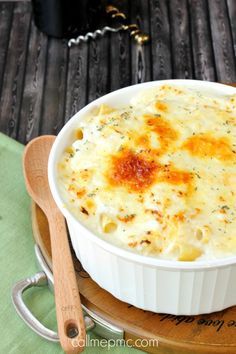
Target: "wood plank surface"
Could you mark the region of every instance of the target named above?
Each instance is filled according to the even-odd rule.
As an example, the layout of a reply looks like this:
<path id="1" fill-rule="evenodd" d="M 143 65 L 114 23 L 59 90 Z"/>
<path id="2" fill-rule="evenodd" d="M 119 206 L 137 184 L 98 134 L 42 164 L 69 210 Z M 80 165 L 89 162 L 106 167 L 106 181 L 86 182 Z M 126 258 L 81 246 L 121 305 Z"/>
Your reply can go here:
<path id="1" fill-rule="evenodd" d="M 172 78 L 171 48 L 170 39 L 170 26 L 169 21 L 168 2 L 161 0 L 150 0 L 150 9 L 151 17 L 150 21 L 151 27 L 151 39 L 152 61 L 152 74 L 153 80 L 157 80 L 166 79 Z"/>
<path id="2" fill-rule="evenodd" d="M 24 82 L 24 77 L 28 44 L 30 21 L 31 18 L 30 3 L 14 3 L 14 9 L 11 30 L 8 46 L 8 50 L 6 55 L 4 73 L 3 77 L 0 104 L 0 130 L 13 138 L 16 138 L 18 126 Z"/>
<path id="3" fill-rule="evenodd" d="M 173 0 L 169 2 L 170 6 L 170 11 L 171 39 L 172 52 L 173 74 L 173 78 L 182 79 L 189 79 L 193 78 L 193 70 L 192 53 L 190 33 L 190 26 L 189 22 L 190 20 L 188 10 L 188 4 L 187 0 Z"/>
<path id="4" fill-rule="evenodd" d="M 235 57 L 236 55 L 236 19 L 236 1 L 234 0 L 227 0 L 228 9 L 228 13 L 230 20 L 230 25 L 232 33 L 233 42 Z"/>
<path id="5" fill-rule="evenodd" d="M 65 122 L 88 102 L 108 92 L 136 83 L 152 80 L 176 78 L 191 78 L 203 80 L 230 82 L 236 81 L 235 55 L 236 51 L 236 0 L 140 0 L 134 1 L 108 0 L 126 14 L 128 23 L 138 23 L 141 29 L 152 36 L 150 42 L 141 49 L 126 32 L 107 34 L 102 38 L 68 48 L 65 40 L 49 39 L 35 27 L 32 17 L 31 3 L 26 1 L 16 2 L 0 2 L 0 131 L 24 143 L 41 134 L 57 134 Z"/>
<path id="6" fill-rule="evenodd" d="M 224 0 L 215 0 L 213 1 L 209 1 L 209 9 L 211 30 L 213 43 L 213 47 L 216 60 L 215 61 L 217 77 L 217 81 L 231 82 L 235 82 L 236 80 L 235 58 L 233 45 L 232 36 L 230 25 L 230 20 L 228 15 L 227 6 Z M 236 20 L 235 17 L 233 22 Z"/>
<path id="7" fill-rule="evenodd" d="M 151 59 L 150 42 L 142 46 L 137 44 L 134 38 L 131 42 L 131 83 L 135 84 L 152 80 L 152 72 L 150 63 Z M 149 23 L 150 15 L 150 8 L 148 4 L 141 0 L 131 1 L 131 8 L 130 15 L 131 23 L 137 23 L 140 29 L 145 33 L 149 34 L 150 30 L 150 21 Z"/>
<path id="8" fill-rule="evenodd" d="M 45 83 L 43 91 L 42 116 L 41 118 L 40 135 L 47 134 L 50 132 L 55 135 L 57 134 L 64 124 L 65 110 L 66 84 L 67 71 L 68 57 L 68 49 L 66 41 L 62 41 L 55 39 L 49 38 L 48 43 L 47 62 L 45 76 Z"/>
<path id="9" fill-rule="evenodd" d="M 74 46 L 69 50 L 68 67 L 67 80 L 66 97 L 66 101 L 65 122 L 71 117 L 79 110 L 86 105 L 87 101 L 87 92 L 86 87 L 87 83 L 88 53 L 88 47 L 87 43 L 83 43 L 79 46 Z"/>
<path id="10" fill-rule="evenodd" d="M 13 9 L 13 5 L 12 3 L 10 4 L 0 3 L 0 55 L 0 94 L 1 92 L 1 88 L 3 79 L 3 75 L 5 67 L 5 61 L 8 45 L 10 33 L 12 22 Z"/>
<path id="11" fill-rule="evenodd" d="M 189 8 L 191 24 L 191 32 L 192 46 L 194 66 L 194 74 L 195 79 L 212 81 L 216 81 L 215 64 L 215 60 L 213 52 L 209 20 L 208 12 L 208 8 L 206 0 L 189 0 Z"/>
<path id="12" fill-rule="evenodd" d="M 47 44 L 48 42 L 47 37 L 37 30 L 32 19 L 30 30 L 29 48 L 28 48 L 24 88 L 22 100 L 22 103 L 19 120 L 19 126 L 17 138 L 19 141 L 26 143 L 35 137 L 39 135 L 40 124 L 42 109 L 43 91 L 45 79 L 47 48 Z"/>
<path id="13" fill-rule="evenodd" d="M 110 44 L 110 92 L 120 88 L 128 86 L 131 84 L 131 75 L 130 68 L 131 70 L 130 59 L 130 43 L 131 41 L 128 34 L 124 31 L 116 33 L 111 33 L 110 37 L 110 41 L 109 46 Z M 113 5 L 118 6 L 120 10 L 126 14 L 129 14 L 129 3 L 121 0 L 117 1 L 112 1 Z"/>
<path id="14" fill-rule="evenodd" d="M 105 37 L 99 38 L 95 40 L 91 40 L 88 44 L 89 52 L 88 68 L 87 77 L 87 90 L 88 94 L 87 98 L 88 102 L 90 102 L 99 97 L 109 92 L 109 52 L 110 48 L 109 43 L 109 37 L 107 34 Z"/>

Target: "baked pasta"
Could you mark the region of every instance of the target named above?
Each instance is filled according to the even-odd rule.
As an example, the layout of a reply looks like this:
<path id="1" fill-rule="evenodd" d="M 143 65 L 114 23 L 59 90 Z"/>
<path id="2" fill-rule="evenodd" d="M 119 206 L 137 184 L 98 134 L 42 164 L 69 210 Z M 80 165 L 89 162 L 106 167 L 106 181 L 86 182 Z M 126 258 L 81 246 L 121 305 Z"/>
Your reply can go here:
<path id="1" fill-rule="evenodd" d="M 86 226 L 100 237 L 117 245 L 145 255 L 174 260 L 187 261 L 225 257 L 236 254 L 236 96 L 219 96 L 171 85 L 163 85 L 155 88 L 144 90 L 131 100 L 130 105 L 123 107 L 111 107 L 103 104 L 78 122 L 78 128 L 74 133 L 73 142 L 64 152 L 58 164 L 58 177 L 60 189 L 67 208 Z"/>

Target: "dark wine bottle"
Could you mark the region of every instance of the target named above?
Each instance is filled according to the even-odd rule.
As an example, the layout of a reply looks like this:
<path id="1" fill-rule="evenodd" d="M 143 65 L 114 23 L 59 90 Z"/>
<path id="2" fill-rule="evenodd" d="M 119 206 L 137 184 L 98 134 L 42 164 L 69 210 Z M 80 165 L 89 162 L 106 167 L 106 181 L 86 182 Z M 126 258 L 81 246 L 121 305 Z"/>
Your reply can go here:
<path id="1" fill-rule="evenodd" d="M 80 34 L 84 34 L 89 31 L 92 31 L 98 28 L 100 13 L 101 15 L 101 0 L 32 0 L 34 19 L 35 23 L 39 30 L 45 33 L 49 36 L 60 38 L 70 38 L 78 36 Z"/>

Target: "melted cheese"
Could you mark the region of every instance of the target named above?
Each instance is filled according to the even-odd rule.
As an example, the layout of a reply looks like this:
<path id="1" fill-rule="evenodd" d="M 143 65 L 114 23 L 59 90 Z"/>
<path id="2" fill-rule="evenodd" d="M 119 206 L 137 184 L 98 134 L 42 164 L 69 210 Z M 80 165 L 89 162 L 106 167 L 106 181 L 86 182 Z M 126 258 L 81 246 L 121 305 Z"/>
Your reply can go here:
<path id="1" fill-rule="evenodd" d="M 228 138 L 229 137 L 220 137 L 216 138 L 209 133 L 205 133 L 207 134 L 202 134 L 193 136 L 187 139 L 187 141 L 183 144 L 183 148 L 187 149 L 193 156 L 197 156 L 201 158 L 216 158 L 223 161 L 228 160 L 231 162 L 236 160 L 236 153 L 232 150 L 232 146 Z"/>
<path id="2" fill-rule="evenodd" d="M 103 105 L 79 122 L 73 144 L 66 149 L 58 164 L 58 175 L 61 192 L 67 206 L 77 218 L 96 234 L 108 241 L 146 255 L 182 261 L 192 261 L 196 259 L 209 259 L 229 256 L 236 253 L 236 131 L 235 96 L 216 97 L 180 87 L 164 85 L 155 89 L 147 90 L 132 99 L 130 106 L 117 108 Z"/>

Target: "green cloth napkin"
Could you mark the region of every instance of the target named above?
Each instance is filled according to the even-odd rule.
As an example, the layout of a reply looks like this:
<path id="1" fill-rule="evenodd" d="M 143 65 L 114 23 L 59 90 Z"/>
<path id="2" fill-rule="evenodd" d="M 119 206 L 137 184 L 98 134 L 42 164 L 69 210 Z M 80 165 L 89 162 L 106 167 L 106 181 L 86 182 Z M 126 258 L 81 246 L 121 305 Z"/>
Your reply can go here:
<path id="1" fill-rule="evenodd" d="M 11 290 L 14 283 L 28 276 L 35 274 L 38 270 L 35 262 L 34 245 L 31 226 L 30 207 L 30 200 L 25 188 L 22 170 L 22 158 L 23 146 L 17 142 L 0 133 L 0 233 L 1 237 L 0 260 L 1 277 L 0 282 L 0 353 L 22 353 L 26 354 L 31 353 L 45 353 L 50 354 L 63 352 L 58 343 L 53 343 L 41 338 L 30 329 L 26 325 L 17 315 L 11 301 Z M 40 321 L 50 328 L 56 330 L 56 322 L 54 302 L 53 296 L 47 288 L 29 289 L 24 296 L 25 301 L 31 310 Z M 142 352 L 135 349 L 124 347 L 109 348 L 101 342 L 101 346 L 91 347 L 87 347 L 84 352 L 85 354 L 100 353 L 125 353 L 137 354 Z M 102 339 L 94 334 L 90 334 L 90 338 Z"/>

